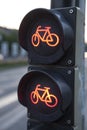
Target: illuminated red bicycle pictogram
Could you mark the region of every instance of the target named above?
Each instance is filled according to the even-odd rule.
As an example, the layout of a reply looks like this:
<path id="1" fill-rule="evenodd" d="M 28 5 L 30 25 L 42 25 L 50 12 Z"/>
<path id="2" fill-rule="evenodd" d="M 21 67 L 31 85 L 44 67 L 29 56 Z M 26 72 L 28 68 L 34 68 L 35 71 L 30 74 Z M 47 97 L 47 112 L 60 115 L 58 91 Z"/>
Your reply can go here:
<path id="1" fill-rule="evenodd" d="M 42 42 L 47 44 L 48 46 L 53 47 L 57 46 L 58 45 L 60 40 L 59 41 L 59 36 L 57 34 L 53 33 L 50 32 L 51 27 L 48 26 L 48 27 L 41 28 L 41 26 L 38 26 L 35 33 L 32 35 L 32 44 L 34 47 L 38 47 L 40 43 L 41 40 Z"/>
<path id="2" fill-rule="evenodd" d="M 37 84 L 35 90 L 31 92 L 31 93 L 30 97 L 33 104 L 37 104 L 39 101 L 44 102 L 47 106 L 52 108 L 57 106 L 58 102 L 58 98 L 54 95 L 49 93 L 50 88 L 48 87 L 41 88 L 41 86 L 40 88 L 41 84 Z M 40 94 L 41 91 L 42 94 Z"/>

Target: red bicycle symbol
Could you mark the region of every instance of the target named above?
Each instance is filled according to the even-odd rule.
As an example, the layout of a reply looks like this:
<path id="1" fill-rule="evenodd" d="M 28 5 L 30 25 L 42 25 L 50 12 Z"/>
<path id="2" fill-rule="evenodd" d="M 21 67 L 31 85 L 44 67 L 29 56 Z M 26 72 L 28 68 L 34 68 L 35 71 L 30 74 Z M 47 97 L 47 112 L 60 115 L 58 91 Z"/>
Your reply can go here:
<path id="1" fill-rule="evenodd" d="M 42 27 L 40 26 L 38 26 L 35 33 L 32 35 L 32 44 L 34 47 L 38 47 L 40 43 L 40 40 L 48 45 L 48 46 L 53 47 L 57 46 L 59 43 L 59 36 L 57 34 L 53 33 L 50 32 L 51 27 L 40 28 Z"/>
<path id="2" fill-rule="evenodd" d="M 37 84 L 35 90 L 31 92 L 31 93 L 30 97 L 33 104 L 37 104 L 39 101 L 39 100 L 43 102 L 49 107 L 53 108 L 54 107 L 58 104 L 58 100 L 56 96 L 52 94 L 49 93 L 50 88 L 48 87 L 40 88 L 41 85 L 39 84 Z M 40 94 L 41 91 L 42 94 Z"/>

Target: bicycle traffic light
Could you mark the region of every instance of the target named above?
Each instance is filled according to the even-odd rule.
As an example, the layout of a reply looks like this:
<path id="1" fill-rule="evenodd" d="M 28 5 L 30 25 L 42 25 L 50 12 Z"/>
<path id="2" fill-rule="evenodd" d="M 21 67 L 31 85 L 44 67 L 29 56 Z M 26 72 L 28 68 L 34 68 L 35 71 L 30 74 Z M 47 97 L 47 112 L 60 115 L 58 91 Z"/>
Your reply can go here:
<path id="1" fill-rule="evenodd" d="M 82 45 L 83 41 L 83 16 L 78 8 L 74 7 L 70 7 L 72 8 L 54 9 L 49 10 L 45 9 L 36 9 L 28 13 L 24 18 L 21 23 L 19 30 L 19 40 L 20 44 L 28 53 L 29 66 L 28 70 L 29 72 L 23 76 L 19 83 L 18 88 L 18 101 L 28 109 L 29 123 L 30 124 L 29 129 L 41 130 L 42 129 L 59 130 L 57 129 L 66 130 L 75 130 L 77 126 L 79 128 L 76 130 L 82 130 L 82 117 L 80 104 L 82 103 L 81 98 L 79 93 L 83 88 L 82 83 L 84 82 L 81 80 L 83 68 L 82 64 L 83 60 L 83 49 Z M 82 46 L 82 50 L 80 49 Z"/>
<path id="2" fill-rule="evenodd" d="M 67 15 L 63 12 L 67 10 L 62 11 L 61 9 L 60 11 L 56 10 L 38 9 L 36 9 L 27 14 L 23 20 L 20 26 L 19 33 L 19 37 L 21 46 L 26 50 L 29 52 L 29 63 L 34 64 L 49 64 L 54 63 L 61 59 L 67 50 L 71 45 L 73 42 L 73 37 L 74 33 L 72 27 L 71 27 L 69 22 L 68 22 L 63 14 Z M 73 21 L 72 15 L 71 18 Z M 68 41 L 68 45 L 67 43 Z"/>

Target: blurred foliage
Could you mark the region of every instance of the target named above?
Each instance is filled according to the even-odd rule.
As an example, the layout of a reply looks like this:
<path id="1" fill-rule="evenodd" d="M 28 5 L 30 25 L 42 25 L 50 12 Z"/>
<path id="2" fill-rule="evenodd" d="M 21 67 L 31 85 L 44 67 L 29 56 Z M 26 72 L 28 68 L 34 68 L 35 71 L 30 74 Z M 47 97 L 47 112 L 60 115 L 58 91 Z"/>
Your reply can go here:
<path id="1" fill-rule="evenodd" d="M 2 37 L 1 42 L 6 41 L 10 44 L 13 42 L 18 42 L 18 30 L 14 29 L 9 29 L 0 27 L 0 34 Z"/>
<path id="2" fill-rule="evenodd" d="M 22 59 L 20 60 L 21 59 L 17 60 L 3 61 L 0 61 L 0 71 L 3 70 L 10 69 L 15 67 L 28 66 L 28 64 L 26 58 L 23 60 Z"/>
<path id="3" fill-rule="evenodd" d="M 8 43 L 9 47 L 9 55 L 11 55 L 11 46 L 13 42 L 17 42 L 18 44 L 18 30 L 14 29 L 9 29 L 1 27 L 0 28 L 0 36 L 2 37 L 0 41 L 0 48 L 1 46 L 1 45 L 4 41 Z"/>

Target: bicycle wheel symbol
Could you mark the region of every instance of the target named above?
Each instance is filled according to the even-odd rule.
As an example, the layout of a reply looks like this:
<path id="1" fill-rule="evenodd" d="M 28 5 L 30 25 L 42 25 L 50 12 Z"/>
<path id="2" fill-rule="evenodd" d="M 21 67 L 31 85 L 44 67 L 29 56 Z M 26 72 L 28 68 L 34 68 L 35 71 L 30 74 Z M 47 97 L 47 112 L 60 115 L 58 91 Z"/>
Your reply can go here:
<path id="1" fill-rule="evenodd" d="M 40 39 L 37 34 L 33 34 L 32 38 L 32 42 L 33 46 L 38 47 L 40 42 Z"/>
<path id="2" fill-rule="evenodd" d="M 56 96 L 50 94 L 50 102 L 49 100 L 49 96 L 46 96 L 45 102 L 47 106 L 53 108 L 54 106 L 55 108 L 58 102 L 58 98 L 57 100 Z"/>
<path id="3" fill-rule="evenodd" d="M 38 97 L 34 91 L 32 91 L 31 96 L 31 100 L 33 104 L 37 104 L 39 99 L 38 98 Z"/>
<path id="4" fill-rule="evenodd" d="M 52 33 L 49 35 L 48 35 L 46 39 L 48 40 L 46 40 L 48 45 L 48 46 L 53 47 L 57 46 L 59 43 L 59 38 L 56 34 Z M 49 40 L 51 36 L 52 40 Z"/>

